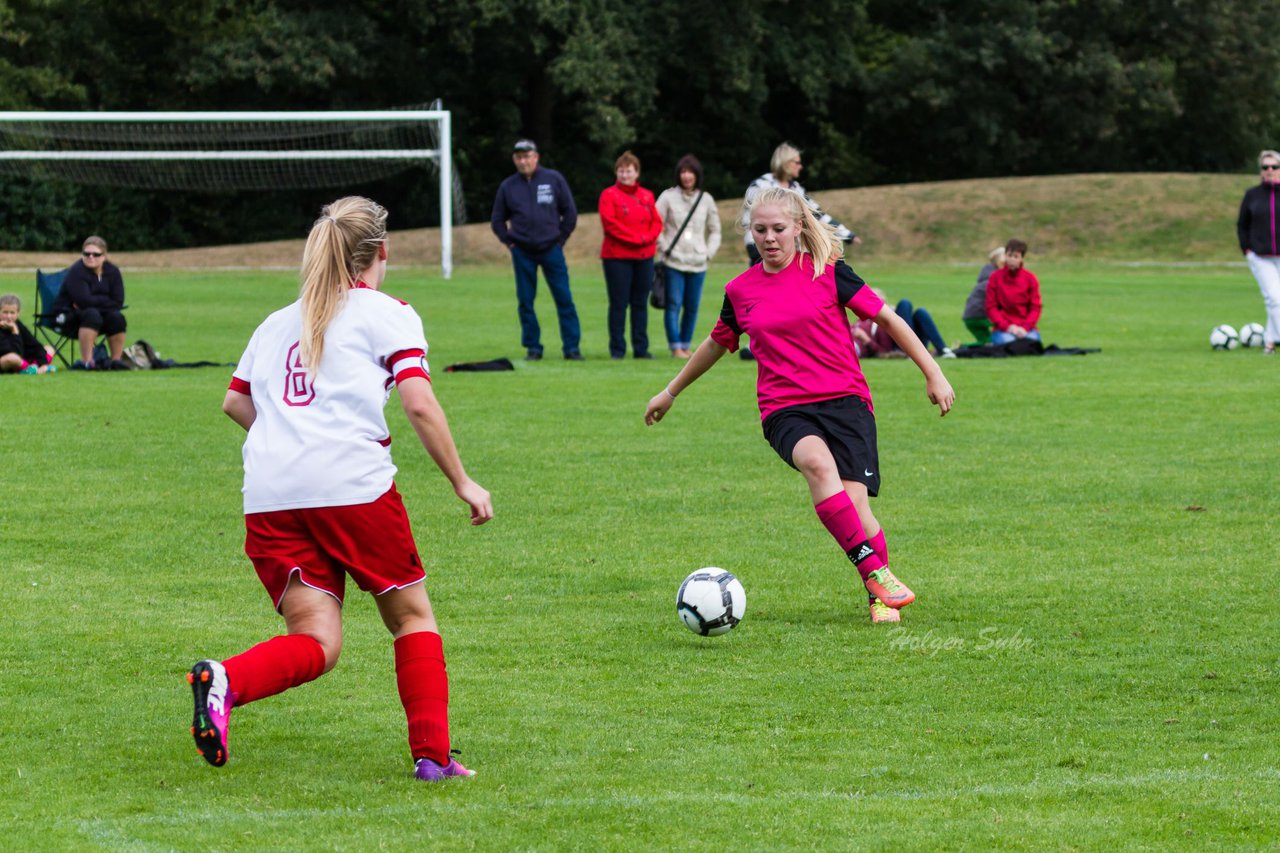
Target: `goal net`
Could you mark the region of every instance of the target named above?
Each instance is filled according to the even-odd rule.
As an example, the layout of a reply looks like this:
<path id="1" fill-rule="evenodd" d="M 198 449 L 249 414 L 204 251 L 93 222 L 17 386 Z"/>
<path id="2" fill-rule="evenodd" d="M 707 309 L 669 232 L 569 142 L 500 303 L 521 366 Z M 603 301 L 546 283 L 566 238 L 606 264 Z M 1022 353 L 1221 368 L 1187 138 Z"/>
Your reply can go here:
<path id="1" fill-rule="evenodd" d="M 438 108 L 371 111 L 223 112 L 0 112 L 0 173 L 83 184 L 153 190 L 173 190 L 222 193 L 231 192 L 356 187 L 424 167 L 438 177 L 442 269 L 446 278 L 452 272 L 452 224 L 463 219 L 462 189 L 452 165 L 450 112 Z"/>

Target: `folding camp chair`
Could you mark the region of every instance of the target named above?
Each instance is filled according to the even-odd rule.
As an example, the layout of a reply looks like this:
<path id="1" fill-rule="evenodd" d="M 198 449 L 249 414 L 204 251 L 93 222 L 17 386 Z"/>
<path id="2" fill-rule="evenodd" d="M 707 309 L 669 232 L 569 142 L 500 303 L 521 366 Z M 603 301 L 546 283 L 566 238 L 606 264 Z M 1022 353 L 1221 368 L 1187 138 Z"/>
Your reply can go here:
<path id="1" fill-rule="evenodd" d="M 74 329 L 71 335 L 65 333 L 57 315 L 53 311 L 54 305 L 64 280 L 70 268 L 48 273 L 36 269 L 36 291 L 33 330 L 38 340 L 54 349 L 57 356 L 66 368 L 71 364 L 63 350 L 70 349 L 74 356 L 74 345 L 77 339 Z"/>

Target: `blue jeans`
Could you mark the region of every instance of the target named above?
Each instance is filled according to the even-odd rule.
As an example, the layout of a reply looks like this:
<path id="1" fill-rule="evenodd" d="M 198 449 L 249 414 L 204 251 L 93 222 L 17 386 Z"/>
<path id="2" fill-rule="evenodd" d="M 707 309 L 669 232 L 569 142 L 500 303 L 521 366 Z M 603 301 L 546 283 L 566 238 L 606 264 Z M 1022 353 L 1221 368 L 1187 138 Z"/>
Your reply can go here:
<path id="1" fill-rule="evenodd" d="M 569 276 L 562 248 L 558 244 L 540 253 L 529 253 L 512 244 L 510 248 L 515 273 L 518 311 L 522 332 L 522 344 L 528 352 L 541 354 L 543 349 L 540 337 L 540 327 L 534 308 L 538 266 L 542 268 L 545 281 L 557 308 L 563 351 L 566 355 L 578 352 L 580 343 L 580 325 L 570 289 Z"/>
<path id="2" fill-rule="evenodd" d="M 1005 331 L 992 331 L 991 343 L 995 345 L 1002 345 L 1017 340 L 1015 336 Z M 1032 330 L 1027 333 L 1026 337 L 1033 340 L 1040 341 L 1041 336 L 1038 330 Z"/>
<path id="3" fill-rule="evenodd" d="M 609 348 L 611 356 L 620 358 L 626 355 L 626 318 L 629 307 L 631 320 L 631 342 L 634 355 L 639 357 L 649 355 L 649 341 L 647 333 L 648 299 L 653 275 L 654 259 L 650 257 L 645 259 L 602 259 L 608 295 L 608 316 Z"/>
<path id="4" fill-rule="evenodd" d="M 696 324 L 706 272 L 687 272 L 667 267 L 666 278 L 666 294 L 667 302 L 664 315 L 665 330 L 670 349 L 690 349 Z"/>
<path id="5" fill-rule="evenodd" d="M 913 309 L 913 305 L 907 298 L 898 302 L 895 308 L 895 313 L 904 320 L 926 347 L 932 345 L 938 355 L 947 347 L 929 311 L 923 308 Z"/>

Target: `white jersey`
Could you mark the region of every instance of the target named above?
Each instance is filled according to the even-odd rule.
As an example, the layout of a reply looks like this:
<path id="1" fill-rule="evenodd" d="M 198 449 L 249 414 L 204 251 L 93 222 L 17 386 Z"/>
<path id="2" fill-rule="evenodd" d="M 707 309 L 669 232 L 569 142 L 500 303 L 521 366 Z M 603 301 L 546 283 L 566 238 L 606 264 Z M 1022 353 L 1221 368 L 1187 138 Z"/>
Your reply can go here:
<path id="1" fill-rule="evenodd" d="M 270 315 L 255 331 L 234 373 L 230 388 L 251 397 L 257 415 L 243 446 L 245 513 L 312 507 L 356 505 L 375 501 L 391 487 L 396 470 L 389 449 L 390 440 L 384 410 L 392 385 L 414 375 L 430 379 L 426 358 L 427 346 L 421 320 L 411 306 L 370 288 L 359 285 L 348 292 L 346 302 L 326 331 L 321 367 L 318 373 L 303 365 L 300 358 L 301 302 L 295 303 Z"/>

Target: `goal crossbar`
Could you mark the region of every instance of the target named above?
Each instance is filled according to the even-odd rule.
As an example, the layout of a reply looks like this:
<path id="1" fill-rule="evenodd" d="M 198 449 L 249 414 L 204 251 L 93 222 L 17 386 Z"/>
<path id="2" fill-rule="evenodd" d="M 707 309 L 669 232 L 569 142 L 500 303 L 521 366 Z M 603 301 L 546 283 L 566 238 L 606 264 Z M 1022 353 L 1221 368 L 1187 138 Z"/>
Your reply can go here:
<path id="1" fill-rule="evenodd" d="M 439 169 L 439 191 L 441 262 L 444 278 L 450 278 L 452 270 L 453 178 L 451 150 L 451 113 L 447 110 L 320 111 L 209 111 L 129 112 L 93 111 L 0 111 L 0 125 L 42 124 L 133 123 L 220 123 L 247 122 L 288 124 L 326 122 L 434 123 L 438 128 L 438 148 L 403 149 L 322 149 L 281 151 L 221 149 L 163 150 L 0 150 L 0 160 L 23 161 L 96 161 L 102 162 L 195 161 L 254 161 L 381 160 L 434 161 Z"/>

